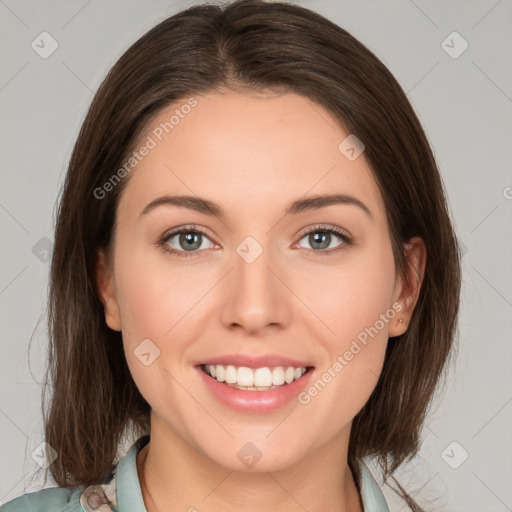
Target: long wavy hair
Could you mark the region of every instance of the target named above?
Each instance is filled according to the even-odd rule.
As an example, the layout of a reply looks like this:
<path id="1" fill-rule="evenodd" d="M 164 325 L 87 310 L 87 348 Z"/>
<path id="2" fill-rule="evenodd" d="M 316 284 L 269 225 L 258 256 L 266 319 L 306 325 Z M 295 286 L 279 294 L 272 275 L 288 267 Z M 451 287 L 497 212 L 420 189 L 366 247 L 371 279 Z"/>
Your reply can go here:
<path id="1" fill-rule="evenodd" d="M 350 33 L 313 11 L 291 3 L 242 0 L 227 3 L 195 5 L 165 19 L 136 41 L 118 60 L 99 87 L 83 123 L 71 156 L 57 211 L 48 300 L 48 370 L 44 380 L 42 405 L 46 440 L 58 453 L 58 458 L 48 467 L 59 487 L 100 484 L 118 457 L 124 435 L 139 436 L 149 431 L 150 407 L 135 385 L 125 359 L 121 333 L 111 330 L 104 321 L 104 308 L 96 288 L 95 272 L 98 248 L 110 249 L 118 199 L 129 178 L 125 177 L 100 200 L 95 194 L 124 163 L 147 125 L 165 106 L 190 97 L 226 88 L 236 91 L 285 91 L 298 93 L 327 109 L 349 133 L 354 133 L 366 145 L 364 154 L 384 199 L 395 263 L 399 276 L 407 277 L 403 244 L 418 235 L 426 244 L 427 262 L 420 294 L 407 331 L 389 343 L 382 372 L 373 393 L 353 420 L 347 461 L 359 482 L 357 459 L 368 456 L 380 463 L 386 484 L 390 476 L 412 511 L 422 510 L 391 474 L 419 451 L 422 426 L 438 385 L 445 381 L 447 365 L 454 353 L 460 290 L 460 251 L 452 224 L 441 177 L 423 128 L 400 85 L 382 62 Z"/>

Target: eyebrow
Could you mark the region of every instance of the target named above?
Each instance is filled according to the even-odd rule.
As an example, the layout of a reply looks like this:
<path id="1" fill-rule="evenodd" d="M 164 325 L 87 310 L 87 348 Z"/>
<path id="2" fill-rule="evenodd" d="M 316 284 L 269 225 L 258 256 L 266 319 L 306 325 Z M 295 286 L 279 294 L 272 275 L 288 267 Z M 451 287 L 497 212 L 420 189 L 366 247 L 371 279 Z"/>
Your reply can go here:
<path id="1" fill-rule="evenodd" d="M 194 196 L 172 196 L 166 195 L 155 199 L 145 206 L 140 215 L 141 216 L 145 215 L 157 207 L 164 205 L 169 205 L 178 206 L 193 210 L 211 216 L 223 219 L 227 216 L 221 206 L 207 199 Z M 352 196 L 344 194 L 330 194 L 326 195 L 318 195 L 296 200 L 289 205 L 284 214 L 297 214 L 309 210 L 315 210 L 337 204 L 358 206 L 370 219 L 374 219 L 370 210 L 363 202 Z"/>

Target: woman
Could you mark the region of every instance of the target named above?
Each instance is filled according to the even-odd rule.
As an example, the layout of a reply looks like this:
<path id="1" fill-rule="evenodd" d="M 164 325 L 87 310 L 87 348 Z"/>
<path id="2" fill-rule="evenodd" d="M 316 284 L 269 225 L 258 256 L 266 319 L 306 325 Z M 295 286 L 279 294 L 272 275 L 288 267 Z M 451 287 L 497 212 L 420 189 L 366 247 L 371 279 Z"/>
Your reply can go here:
<path id="1" fill-rule="evenodd" d="M 54 387 L 45 419 L 45 440 L 58 455 L 49 468 L 59 487 L 25 495 L 3 506 L 2 512 L 22 510 L 110 511 L 327 510 L 363 512 L 388 510 L 384 497 L 362 457 L 376 457 L 387 481 L 401 463 L 418 452 L 423 419 L 453 348 L 459 304 L 460 277 L 459 254 L 439 172 L 421 125 L 400 86 L 383 64 L 349 33 L 311 10 L 285 3 L 246 0 L 227 4 L 195 6 L 168 18 L 144 35 L 119 59 L 96 94 L 74 148 L 58 212 L 50 285 L 50 365 L 46 385 Z M 401 486 L 395 481 L 410 510 L 422 510 Z M 117 463 L 121 442 L 131 438 L 131 448 Z"/>

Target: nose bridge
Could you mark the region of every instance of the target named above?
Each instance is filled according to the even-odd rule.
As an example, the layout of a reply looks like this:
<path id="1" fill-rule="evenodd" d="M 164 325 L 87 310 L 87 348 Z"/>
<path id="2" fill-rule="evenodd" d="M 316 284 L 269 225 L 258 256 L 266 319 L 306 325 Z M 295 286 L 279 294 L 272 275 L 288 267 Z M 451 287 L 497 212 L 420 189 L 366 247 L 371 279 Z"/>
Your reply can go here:
<path id="1" fill-rule="evenodd" d="M 223 321 L 228 325 L 237 324 L 249 330 L 257 330 L 271 324 L 283 324 L 286 320 L 286 298 L 283 291 L 284 286 L 274 274 L 278 272 L 275 255 L 270 243 L 268 237 L 260 242 L 254 236 L 248 236 L 236 247 L 233 261 L 234 267 L 229 280 L 229 288 L 226 292 L 223 315 Z"/>
<path id="2" fill-rule="evenodd" d="M 236 281 L 235 286 L 239 301 L 243 301 L 248 305 L 252 304 L 253 308 L 262 310 L 271 302 L 276 290 L 276 284 L 275 279 L 269 269 L 273 267 L 273 257 L 268 238 L 260 242 L 252 236 L 247 236 L 239 245 L 236 249 L 237 256 L 235 259 L 235 270 L 234 277 Z"/>

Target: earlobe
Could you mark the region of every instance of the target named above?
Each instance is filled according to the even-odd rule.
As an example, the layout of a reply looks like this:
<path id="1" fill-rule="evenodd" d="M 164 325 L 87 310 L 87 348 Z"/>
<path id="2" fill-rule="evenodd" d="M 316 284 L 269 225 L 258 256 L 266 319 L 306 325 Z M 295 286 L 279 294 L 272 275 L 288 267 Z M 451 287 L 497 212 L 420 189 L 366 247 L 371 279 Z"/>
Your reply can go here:
<path id="1" fill-rule="evenodd" d="M 96 267 L 96 281 L 99 297 L 104 307 L 106 325 L 113 330 L 117 331 L 121 331 L 121 324 L 118 304 L 116 299 L 112 272 L 103 249 L 99 249 L 97 254 Z"/>
<path id="2" fill-rule="evenodd" d="M 406 332 L 420 293 L 423 281 L 426 264 L 426 248 L 423 240 L 419 237 L 414 237 L 408 243 L 404 245 L 404 249 L 406 258 L 405 278 L 399 280 L 395 292 L 398 290 L 398 296 L 395 301 L 400 304 L 401 308 L 389 326 L 389 337 L 394 337 L 399 336 Z"/>

